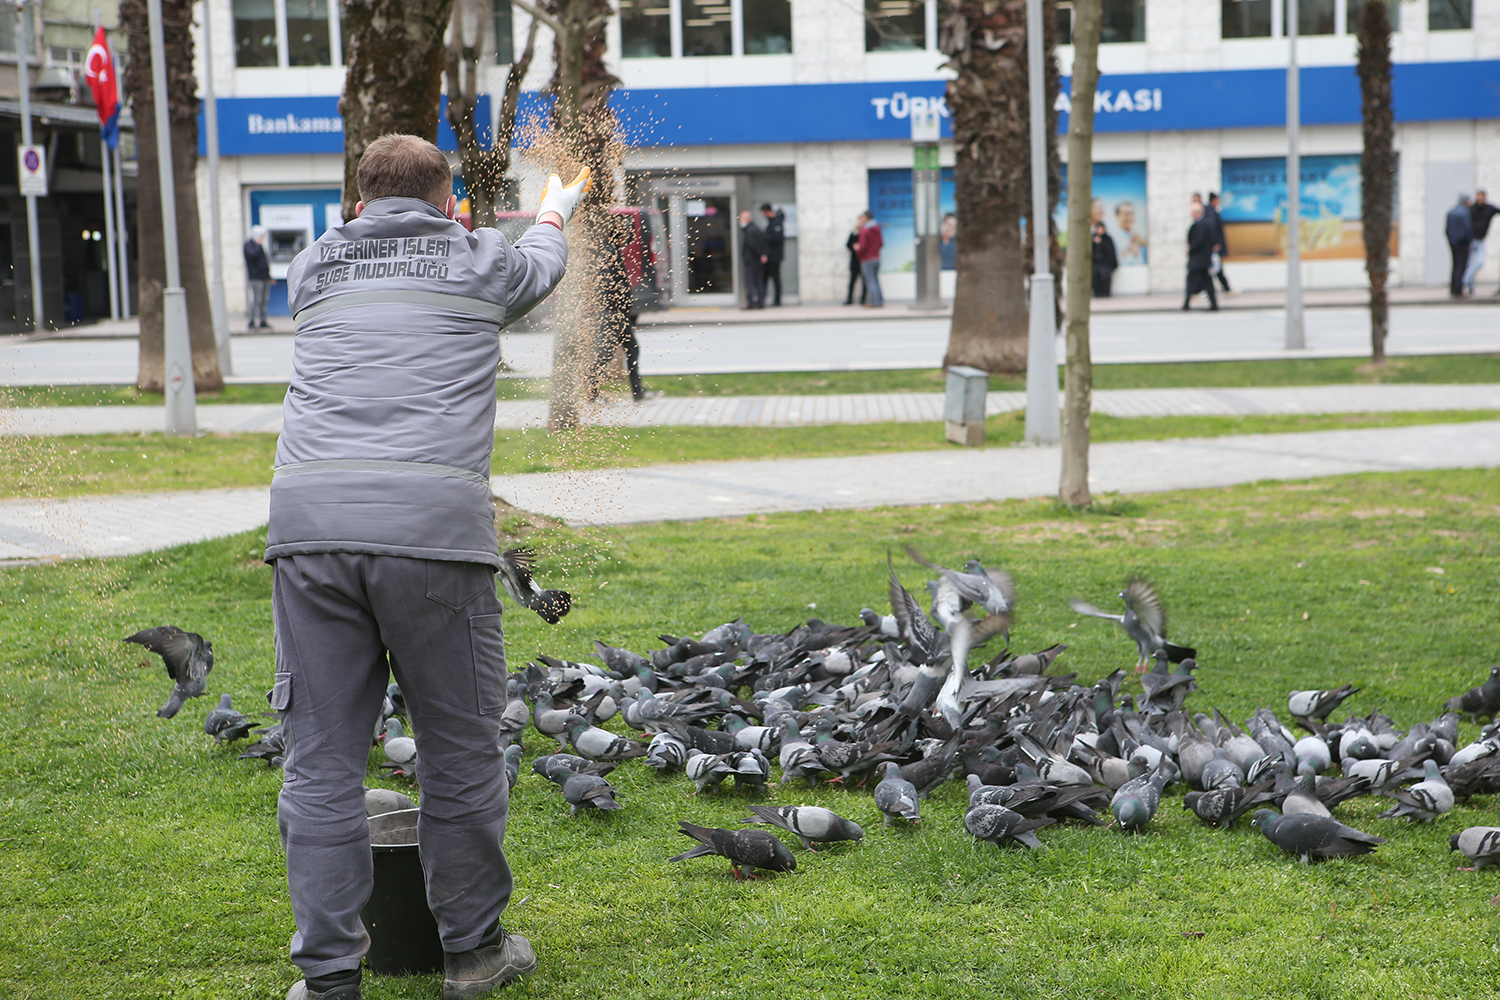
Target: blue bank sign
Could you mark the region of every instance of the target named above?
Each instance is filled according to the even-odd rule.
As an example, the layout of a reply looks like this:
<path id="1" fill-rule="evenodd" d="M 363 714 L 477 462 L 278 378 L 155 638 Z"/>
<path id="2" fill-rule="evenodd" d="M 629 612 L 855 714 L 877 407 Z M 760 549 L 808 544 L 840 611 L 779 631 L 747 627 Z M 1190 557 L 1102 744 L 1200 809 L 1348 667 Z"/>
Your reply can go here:
<path id="1" fill-rule="evenodd" d="M 911 113 L 936 109 L 944 136 L 952 136 L 945 80 L 619 90 L 610 98 L 629 143 L 641 147 L 891 140 L 909 139 Z M 1096 132 L 1124 132 L 1277 127 L 1285 124 L 1285 71 L 1275 69 L 1102 75 L 1094 96 Z M 343 137 L 336 96 L 220 99 L 220 152 L 230 155 L 343 152 Z M 1397 121 L 1500 119 L 1500 60 L 1444 63 L 1406 63 L 1395 66 L 1393 85 Z M 1307 68 L 1302 71 L 1302 122 L 1309 125 L 1359 123 L 1361 98 L 1353 66 Z M 523 94 L 521 115 L 545 113 L 546 101 L 540 94 Z M 1059 102 L 1060 130 L 1067 127 L 1070 81 L 1065 77 Z M 456 150 L 456 139 L 441 114 L 437 144 Z M 489 121 L 488 97 L 481 97 L 480 121 Z"/>

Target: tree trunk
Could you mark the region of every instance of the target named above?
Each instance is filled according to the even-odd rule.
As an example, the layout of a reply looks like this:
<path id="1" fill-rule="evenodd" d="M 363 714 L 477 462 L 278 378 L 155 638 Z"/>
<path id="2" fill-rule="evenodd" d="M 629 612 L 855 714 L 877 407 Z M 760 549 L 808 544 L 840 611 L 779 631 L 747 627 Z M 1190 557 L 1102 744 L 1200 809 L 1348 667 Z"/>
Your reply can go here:
<path id="1" fill-rule="evenodd" d="M 345 159 L 342 211 L 345 220 L 354 218 L 358 197 L 357 166 L 367 144 L 383 135 L 401 132 L 436 141 L 445 47 L 443 38 L 454 0 L 343 0 L 341 11 L 347 73 L 338 109 L 344 120 Z"/>
<path id="2" fill-rule="evenodd" d="M 464 181 L 470 203 L 471 227 L 493 226 L 498 202 L 501 198 L 511 160 L 511 142 L 514 135 L 521 84 L 534 57 L 538 21 L 532 20 L 524 50 L 508 71 L 497 130 L 488 150 L 478 142 L 482 125 L 475 121 L 483 20 L 490 7 L 475 0 L 455 0 L 446 57 L 447 116 L 457 138 Z"/>
<path id="3" fill-rule="evenodd" d="M 1357 72 L 1360 80 L 1362 103 L 1362 225 L 1370 290 L 1371 362 L 1379 366 L 1386 362 L 1385 345 L 1388 329 L 1388 306 L 1387 289 L 1395 182 L 1394 121 L 1392 100 L 1391 25 L 1389 10 L 1383 0 L 1366 0 L 1362 7 L 1358 32 Z"/>
<path id="4" fill-rule="evenodd" d="M 1068 506 L 1083 507 L 1091 503 L 1088 479 L 1092 378 L 1089 332 L 1092 276 L 1091 182 L 1092 178 L 1093 96 L 1098 80 L 1098 52 L 1102 15 L 1102 0 L 1075 0 L 1074 11 L 1072 93 L 1068 142 L 1067 349 L 1061 454 L 1060 501 Z"/>
<path id="5" fill-rule="evenodd" d="M 223 387 L 202 250 L 196 177 L 198 104 L 193 69 L 192 4 L 186 0 L 163 0 L 164 51 L 167 65 L 169 120 L 171 124 L 172 163 L 180 270 L 187 307 L 194 382 L 196 392 L 219 392 Z M 118 17 L 127 30 L 131 54 L 124 82 L 134 108 L 139 176 L 137 203 L 138 236 L 137 269 L 140 332 L 137 389 L 143 392 L 165 392 L 163 292 L 166 280 L 161 198 L 158 180 L 157 142 L 147 4 L 142 0 L 123 0 Z"/>
<path id="6" fill-rule="evenodd" d="M 1020 220 L 1030 213 L 1030 139 L 1025 0 L 956 0 L 941 30 L 940 45 L 957 77 L 948 83 L 947 102 L 952 118 L 956 154 L 957 282 L 946 365 L 966 364 L 994 373 L 1022 373 L 1026 367 L 1029 326 L 1025 279 L 1031 269 L 1030 236 L 1022 237 Z M 1060 81 L 1055 59 L 1055 14 L 1052 0 L 1043 3 L 1050 210 L 1056 203 L 1061 174 L 1056 142 L 1056 102 Z M 1060 277 L 1061 258 L 1053 238 L 1052 271 Z"/>

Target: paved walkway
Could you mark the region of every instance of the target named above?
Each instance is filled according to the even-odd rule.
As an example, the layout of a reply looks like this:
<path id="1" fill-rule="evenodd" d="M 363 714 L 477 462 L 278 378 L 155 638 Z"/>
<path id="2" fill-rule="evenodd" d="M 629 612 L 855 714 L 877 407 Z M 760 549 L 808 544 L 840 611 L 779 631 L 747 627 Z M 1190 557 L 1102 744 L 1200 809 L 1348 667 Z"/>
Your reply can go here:
<path id="1" fill-rule="evenodd" d="M 829 308 L 837 318 L 803 319 L 757 311 L 747 317 L 708 310 L 640 328 L 642 370 L 646 376 L 740 372 L 880 370 L 939 367 L 946 349 L 951 321 L 898 307 L 882 311 Z M 1284 348 L 1284 314 L 1278 306 L 1261 306 L 1211 314 L 1205 311 L 1099 314 L 1091 324 L 1092 355 L 1096 364 L 1368 356 L 1368 314 L 1363 308 L 1337 307 L 1309 310 L 1306 317 L 1307 350 L 1289 351 Z M 0 385 L 134 384 L 138 347 L 131 338 L 30 340 L 20 337 L 0 337 Z M 1500 304 L 1466 303 L 1459 306 L 1416 304 L 1391 308 L 1390 355 L 1500 353 Z M 293 337 L 284 335 L 252 335 L 232 339 L 236 383 L 285 382 L 291 378 Z M 553 339 L 546 333 L 506 333 L 500 337 L 504 360 L 516 374 L 539 376 L 551 372 Z M 1066 354 L 1059 342 L 1058 359 Z"/>
<path id="2" fill-rule="evenodd" d="M 1119 417 L 1345 413 L 1456 410 L 1500 410 L 1500 385 L 1347 385 L 1271 388 L 1102 390 L 1093 395 L 1093 411 Z M 937 392 L 839 395 L 657 398 L 639 404 L 617 401 L 598 406 L 585 413 L 586 422 L 628 427 L 708 426 L 768 427 L 887 422 L 931 422 L 943 419 L 943 395 Z M 0 409 L 0 436 L 158 432 L 165 418 L 156 406 L 107 406 Z M 214 404 L 198 407 L 199 430 L 206 433 L 280 433 L 281 405 Z M 500 430 L 543 427 L 549 406 L 544 399 L 498 402 L 495 427 Z M 1025 407 L 1024 392 L 988 393 L 986 409 L 991 416 Z"/>
<path id="3" fill-rule="evenodd" d="M 933 451 L 832 458 L 660 465 L 636 469 L 498 477 L 493 484 L 495 495 L 511 505 L 578 524 L 605 525 L 773 512 L 978 501 L 1055 495 L 1060 470 L 1057 449 L 1000 448 L 968 451 L 948 448 Z M 1500 421 L 1467 424 L 1100 444 L 1091 449 L 1091 486 L 1095 492 L 1147 492 L 1354 473 L 1449 468 L 1500 467 Z M 267 522 L 268 491 L 262 488 L 45 501 L 0 501 L 0 561 L 35 561 L 136 553 L 248 530 Z"/>

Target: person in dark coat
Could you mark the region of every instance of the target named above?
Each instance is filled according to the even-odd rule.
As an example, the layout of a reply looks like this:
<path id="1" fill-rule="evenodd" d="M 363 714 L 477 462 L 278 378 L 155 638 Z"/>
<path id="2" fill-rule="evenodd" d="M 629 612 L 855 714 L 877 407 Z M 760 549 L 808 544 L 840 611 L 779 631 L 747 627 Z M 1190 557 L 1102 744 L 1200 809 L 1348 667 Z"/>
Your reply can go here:
<path id="1" fill-rule="evenodd" d="M 1214 229 L 1206 216 L 1202 205 L 1195 202 L 1191 207 L 1193 222 L 1188 232 L 1187 241 L 1188 249 L 1186 293 L 1182 310 L 1188 310 L 1191 297 L 1199 291 L 1207 292 L 1211 312 L 1218 309 L 1212 278 L 1210 274 L 1215 234 Z"/>
<path id="2" fill-rule="evenodd" d="M 1481 189 L 1476 192 L 1474 200 L 1470 207 L 1471 225 L 1471 240 L 1469 257 L 1464 276 L 1463 282 L 1470 296 L 1474 295 L 1474 281 L 1486 258 L 1486 241 L 1492 219 L 1500 210 L 1488 201 L 1487 192 Z"/>
<path id="3" fill-rule="evenodd" d="M 1108 234 L 1104 222 L 1094 224 L 1092 250 L 1092 290 L 1094 297 L 1111 297 L 1112 274 L 1118 268 L 1118 258 L 1114 242 Z"/>
<path id="4" fill-rule="evenodd" d="M 767 288 L 774 282 L 775 290 L 771 304 L 777 307 L 781 306 L 782 286 L 780 267 L 784 259 L 785 247 L 785 213 L 764 202 L 760 207 L 761 214 L 766 220 L 764 234 L 767 250 L 764 271 L 764 281 Z"/>
<path id="5" fill-rule="evenodd" d="M 1223 260 L 1227 255 L 1227 241 L 1225 237 L 1223 221 L 1220 212 L 1220 197 L 1217 193 L 1209 192 L 1205 215 L 1210 218 L 1213 226 L 1215 243 L 1214 252 L 1216 259 L 1211 270 L 1212 275 L 1216 277 L 1225 294 L 1229 295 L 1232 291 L 1223 269 Z"/>
<path id="6" fill-rule="evenodd" d="M 1450 281 L 1450 297 L 1462 299 L 1465 291 L 1463 281 L 1468 262 L 1473 236 L 1472 220 L 1469 197 L 1465 194 L 1460 196 L 1458 203 L 1446 215 L 1445 234 L 1450 246 L 1452 257 L 1452 267 Z"/>
<path id="7" fill-rule="evenodd" d="M 849 274 L 848 289 L 844 305 L 854 305 L 854 291 L 856 283 L 860 283 L 859 303 L 863 305 L 867 299 L 867 292 L 862 283 L 862 271 L 857 251 L 859 236 L 859 224 L 846 237 L 846 248 L 849 254 Z"/>
<path id="8" fill-rule="evenodd" d="M 640 403 L 645 397 L 639 366 L 640 345 L 636 335 L 638 316 L 622 248 L 633 236 L 627 224 L 619 224 L 615 239 L 601 248 L 599 263 L 599 291 L 603 315 L 601 332 L 596 359 L 590 370 L 588 398 L 596 400 L 617 347 L 624 349 L 627 372 L 633 401 Z"/>
<path id="9" fill-rule="evenodd" d="M 248 330 L 269 329 L 266 312 L 269 289 L 273 283 L 269 268 L 269 260 L 263 245 L 266 233 L 262 226 L 251 227 L 250 238 L 242 245 L 249 289 Z"/>
<path id="10" fill-rule="evenodd" d="M 764 309 L 764 269 L 768 259 L 768 250 L 765 235 L 754 223 L 751 211 L 745 210 L 738 215 L 741 234 L 740 250 L 745 293 L 745 309 Z"/>

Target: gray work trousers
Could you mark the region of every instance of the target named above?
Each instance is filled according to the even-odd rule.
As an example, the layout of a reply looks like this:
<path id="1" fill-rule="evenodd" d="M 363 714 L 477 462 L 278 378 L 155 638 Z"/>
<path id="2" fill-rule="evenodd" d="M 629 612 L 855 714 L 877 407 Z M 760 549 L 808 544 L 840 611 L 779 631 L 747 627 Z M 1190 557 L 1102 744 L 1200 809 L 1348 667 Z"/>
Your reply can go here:
<path id="1" fill-rule="evenodd" d="M 372 857 L 362 788 L 390 668 L 401 688 L 416 732 L 421 813 L 417 830 L 429 901 L 446 952 L 473 949 L 498 919 L 512 892 L 512 877 L 502 849 L 508 809 L 508 790 L 498 724 L 506 702 L 506 664 L 493 568 L 484 565 L 365 554 L 324 553 L 282 557 L 274 561 L 273 604 L 277 673 L 270 699 L 283 718 L 288 748 L 278 813 L 296 932 L 291 941 L 291 959 L 309 977 L 357 968 L 370 943 L 358 914 L 372 891 Z"/>

